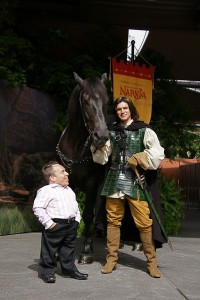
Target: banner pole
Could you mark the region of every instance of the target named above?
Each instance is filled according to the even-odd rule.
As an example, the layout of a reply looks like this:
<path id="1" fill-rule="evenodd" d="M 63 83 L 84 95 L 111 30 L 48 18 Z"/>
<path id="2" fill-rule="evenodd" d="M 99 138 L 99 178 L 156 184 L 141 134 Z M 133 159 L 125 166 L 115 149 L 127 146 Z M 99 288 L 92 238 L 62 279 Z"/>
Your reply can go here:
<path id="1" fill-rule="evenodd" d="M 134 62 L 134 50 L 135 42 L 133 39 L 131 42 L 132 49 L 131 47 L 131 61 L 133 65 Z"/>

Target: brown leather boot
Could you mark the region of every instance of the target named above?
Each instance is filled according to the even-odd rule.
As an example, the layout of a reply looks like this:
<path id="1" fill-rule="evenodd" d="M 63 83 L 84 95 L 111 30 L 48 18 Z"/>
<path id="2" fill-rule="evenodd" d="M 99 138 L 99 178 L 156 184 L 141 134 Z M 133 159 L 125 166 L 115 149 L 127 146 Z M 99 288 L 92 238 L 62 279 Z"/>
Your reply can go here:
<path id="1" fill-rule="evenodd" d="M 107 242 L 108 254 L 106 257 L 106 263 L 103 268 L 102 267 L 101 273 L 106 274 L 110 273 L 116 268 L 118 257 L 118 252 L 120 241 L 120 228 L 118 227 L 108 227 L 107 230 Z"/>
<path id="2" fill-rule="evenodd" d="M 157 267 L 157 257 L 155 249 L 155 246 L 152 237 L 152 228 L 148 228 L 150 229 L 140 230 L 140 236 L 144 252 L 145 255 L 147 259 L 147 271 L 149 274 L 151 276 L 155 278 L 160 278 L 161 276 L 160 272 Z"/>

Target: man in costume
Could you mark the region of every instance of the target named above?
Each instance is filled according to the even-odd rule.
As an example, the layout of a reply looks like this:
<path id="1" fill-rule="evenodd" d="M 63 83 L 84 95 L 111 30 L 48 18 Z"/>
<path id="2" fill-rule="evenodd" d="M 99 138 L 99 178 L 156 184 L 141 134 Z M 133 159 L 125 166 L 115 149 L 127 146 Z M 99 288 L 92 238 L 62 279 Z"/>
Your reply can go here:
<path id="1" fill-rule="evenodd" d="M 104 274 L 111 273 L 116 267 L 118 259 L 118 253 L 120 241 L 120 229 L 125 211 L 125 200 L 129 205 L 131 214 L 135 224 L 139 232 L 144 253 L 147 259 L 147 271 L 149 275 L 155 278 L 160 278 L 160 272 L 157 267 L 157 262 L 156 247 L 161 247 L 162 243 L 166 241 L 162 235 L 159 225 L 152 213 L 147 201 L 146 201 L 144 192 L 139 183 L 135 171 L 136 167 L 140 174 L 139 180 L 143 180 L 146 175 L 148 183 L 156 184 L 156 171 L 164 157 L 164 150 L 161 146 L 156 134 L 148 125 L 141 121 L 138 121 L 139 116 L 135 107 L 130 99 L 126 97 L 119 97 L 114 102 L 117 119 L 109 127 L 109 141 L 100 149 L 95 149 L 92 145 L 93 160 L 97 163 L 104 164 L 108 162 L 110 155 L 111 157 L 110 166 L 101 195 L 106 197 L 107 227 L 107 243 L 108 253 L 106 257 L 106 262 L 101 271 Z M 158 210 L 158 214 L 161 210 L 160 203 L 155 203 Z"/>

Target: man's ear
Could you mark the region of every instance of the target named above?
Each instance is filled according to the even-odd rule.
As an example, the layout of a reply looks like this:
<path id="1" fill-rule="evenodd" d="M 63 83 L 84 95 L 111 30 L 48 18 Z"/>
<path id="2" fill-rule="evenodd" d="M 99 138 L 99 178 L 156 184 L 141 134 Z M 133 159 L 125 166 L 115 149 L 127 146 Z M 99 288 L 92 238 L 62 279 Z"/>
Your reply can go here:
<path id="1" fill-rule="evenodd" d="M 54 175 L 50 175 L 49 178 L 49 183 L 54 183 L 55 181 L 55 176 Z"/>

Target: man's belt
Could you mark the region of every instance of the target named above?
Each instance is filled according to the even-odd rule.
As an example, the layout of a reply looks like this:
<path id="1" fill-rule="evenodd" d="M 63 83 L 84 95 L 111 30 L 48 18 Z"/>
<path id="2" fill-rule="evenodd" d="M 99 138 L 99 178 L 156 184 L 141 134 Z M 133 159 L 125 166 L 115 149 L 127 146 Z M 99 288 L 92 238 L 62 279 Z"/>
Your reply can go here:
<path id="1" fill-rule="evenodd" d="M 51 219 L 56 223 L 63 224 L 69 224 L 75 221 L 75 217 L 71 218 L 65 219 L 55 218 Z"/>

